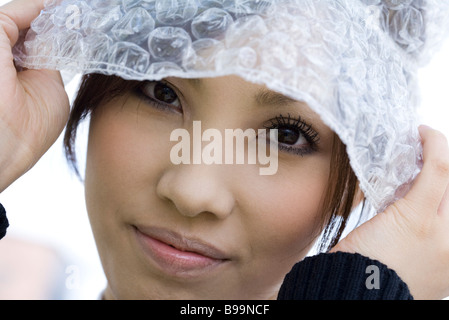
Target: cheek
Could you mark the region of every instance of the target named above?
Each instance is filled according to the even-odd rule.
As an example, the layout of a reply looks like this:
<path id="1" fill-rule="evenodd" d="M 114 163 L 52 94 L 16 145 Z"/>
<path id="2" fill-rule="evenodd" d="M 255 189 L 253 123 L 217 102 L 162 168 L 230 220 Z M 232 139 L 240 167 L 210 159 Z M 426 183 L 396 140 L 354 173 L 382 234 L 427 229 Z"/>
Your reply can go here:
<path id="1" fill-rule="evenodd" d="M 98 216 L 111 215 L 122 213 L 136 206 L 145 205 L 148 200 L 154 186 L 151 182 L 163 171 L 169 157 L 169 138 L 171 129 L 163 126 L 164 122 L 156 121 L 149 123 L 148 118 L 140 117 L 137 113 L 111 106 L 110 110 L 106 106 L 92 117 L 89 135 L 89 143 L 87 156 L 85 185 L 87 206 L 90 215 Z"/>
<path id="2" fill-rule="evenodd" d="M 114 112 L 112 107 L 110 111 L 101 111 L 92 118 L 89 136 L 89 145 L 87 157 L 87 162 L 89 174 L 86 174 L 86 178 L 93 175 L 108 180 L 116 180 L 116 182 L 126 183 L 129 181 L 137 182 L 147 178 L 160 163 L 166 162 L 169 157 L 169 139 L 172 128 L 168 128 L 162 121 L 150 121 L 144 117 L 140 117 L 137 111 L 135 113 L 126 110 Z"/>
<path id="3" fill-rule="evenodd" d="M 280 168 L 279 172 L 272 179 L 261 185 L 257 194 L 253 194 L 254 202 L 257 206 L 257 210 L 253 210 L 255 215 L 251 224 L 254 225 L 252 243 L 256 244 L 261 258 L 273 261 L 277 261 L 273 257 L 285 262 L 285 259 L 293 259 L 291 263 L 295 262 L 307 253 L 311 244 L 319 234 L 322 214 L 322 203 L 328 182 L 329 166 L 329 158 L 324 156 L 311 158 L 312 161 L 304 161 L 304 164 L 295 169 L 291 167 L 287 170 Z"/>

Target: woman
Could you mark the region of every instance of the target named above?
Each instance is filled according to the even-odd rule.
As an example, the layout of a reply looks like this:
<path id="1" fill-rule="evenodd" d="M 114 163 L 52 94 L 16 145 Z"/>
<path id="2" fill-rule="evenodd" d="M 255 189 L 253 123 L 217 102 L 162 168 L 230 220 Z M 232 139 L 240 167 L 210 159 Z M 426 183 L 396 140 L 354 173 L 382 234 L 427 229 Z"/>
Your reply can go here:
<path id="1" fill-rule="evenodd" d="M 68 120 L 65 143 L 69 160 L 75 162 L 73 147 L 77 124 L 87 115 L 91 116 L 85 183 L 87 208 L 108 284 L 104 294 L 105 299 L 167 299 L 378 298 L 401 299 L 446 297 L 449 293 L 446 227 L 449 223 L 446 191 L 449 180 L 449 152 L 446 140 L 441 134 L 427 127 L 420 127 L 424 162 L 421 172 L 403 198 L 398 189 L 407 187 L 411 175 L 401 172 L 401 185 L 378 198 L 369 185 L 388 191 L 388 185 L 375 173 L 368 184 L 359 173 L 360 188 L 347 154 L 353 155 L 356 144 L 340 122 L 333 122 L 319 106 L 334 99 L 329 73 L 357 77 L 361 69 L 329 70 L 325 56 L 289 59 L 295 52 L 280 33 L 264 35 L 265 42 L 244 44 L 245 50 L 211 54 L 220 47 L 220 35 L 214 27 L 206 28 L 211 12 L 231 36 L 224 40 L 229 49 L 242 48 L 241 41 L 250 39 L 238 35 L 241 30 L 264 32 L 264 27 L 248 28 L 261 20 L 251 17 L 239 20 L 241 11 L 229 14 L 206 1 L 213 11 L 202 10 L 196 1 L 182 2 L 181 19 L 194 20 L 189 25 L 194 36 L 201 40 L 205 31 L 215 42 L 196 42 L 196 54 L 191 54 L 189 41 L 178 27 L 166 27 L 166 24 L 181 25 L 175 8 L 164 8 L 164 1 L 145 1 L 135 10 L 136 1 L 109 1 L 107 11 L 119 14 L 102 21 L 105 11 L 94 3 L 87 8 L 82 1 L 75 7 L 54 6 L 42 13 L 41 24 L 33 24 L 44 36 L 52 27 L 42 22 L 51 21 L 71 34 L 63 34 L 66 43 L 56 41 L 44 48 L 39 47 L 40 37 L 27 36 L 29 60 L 15 60 L 27 68 L 79 62 L 82 70 L 103 72 L 85 76 L 70 116 L 68 102 L 59 73 L 47 70 L 16 70 L 11 49 L 17 42 L 20 30 L 25 30 L 43 7 L 43 1 L 16 0 L 3 7 L 1 11 L 2 114 L 1 165 L 0 191 L 4 189 L 33 166 L 55 140 Z M 173 132 L 180 129 L 194 137 L 200 135 L 199 154 L 219 158 L 208 147 L 228 130 L 262 129 L 277 130 L 276 141 L 257 135 L 258 145 L 275 143 L 278 148 L 277 169 L 273 175 L 260 175 L 261 162 L 237 164 L 233 155 L 226 164 L 176 164 L 172 158 L 191 147 L 175 149 L 176 142 L 191 141 L 172 139 Z M 306 81 L 298 75 L 278 82 L 294 81 L 307 86 L 304 92 L 289 92 L 259 80 L 261 73 L 248 73 L 259 66 L 272 75 L 278 74 L 267 67 L 274 66 L 288 72 L 298 60 L 311 66 Z M 342 230 L 352 209 L 363 202 L 361 189 L 380 213 L 338 242 Z M 157 62 L 152 65 L 153 79 L 140 78 L 150 67 L 143 51 L 129 44 L 124 51 L 123 42 L 139 43 L 142 30 L 151 31 L 147 49 Z M 208 77 L 210 55 L 214 57 L 213 66 L 251 65 L 246 76 L 236 72 Z M 324 229 L 330 251 L 301 261 Z M 379 288 L 374 290 L 366 283 L 368 266 L 376 266 L 381 274 Z M 338 13 L 336 2 L 323 1 L 317 16 Z M 83 65 L 83 46 L 74 46 L 79 40 L 90 48 L 86 60 L 98 62 L 95 67 Z M 196 69 L 198 77 L 183 77 L 178 64 Z M 109 47 L 108 37 L 99 42 L 97 29 L 102 33 L 109 29 L 116 42 Z M 269 54 L 253 60 L 254 46 L 263 45 Z M 374 162 L 379 167 L 387 154 L 385 150 L 376 148 Z M 356 57 L 360 53 L 329 40 L 339 50 Z M 263 15 L 272 9 L 268 1 L 253 9 Z M 68 56 L 77 54 L 78 60 L 66 59 L 51 51 L 57 47 Z M 339 105 L 351 106 L 350 95 L 339 95 Z M 156 28 L 147 14 L 153 10 L 162 27 Z M 203 130 L 214 129 L 207 138 L 201 130 L 195 131 L 195 121 L 200 121 Z M 327 41 L 324 34 L 316 35 L 306 43 Z M 59 16 L 55 12 L 66 12 L 70 18 L 57 23 Z M 167 34 L 176 38 L 176 46 L 167 43 Z M 144 28 L 129 33 L 129 25 Z M 278 15 L 271 22 L 279 30 Z M 340 82 L 338 92 L 343 92 L 345 82 Z M 349 90 L 361 90 L 357 83 Z M 311 11 L 302 15 L 311 20 Z M 105 25 L 115 19 L 115 27 Z M 44 52 L 44 60 L 34 60 Z M 131 72 L 127 67 L 128 63 L 135 65 Z M 399 58 L 392 53 L 391 62 Z M 380 80 L 374 75 L 373 84 Z"/>

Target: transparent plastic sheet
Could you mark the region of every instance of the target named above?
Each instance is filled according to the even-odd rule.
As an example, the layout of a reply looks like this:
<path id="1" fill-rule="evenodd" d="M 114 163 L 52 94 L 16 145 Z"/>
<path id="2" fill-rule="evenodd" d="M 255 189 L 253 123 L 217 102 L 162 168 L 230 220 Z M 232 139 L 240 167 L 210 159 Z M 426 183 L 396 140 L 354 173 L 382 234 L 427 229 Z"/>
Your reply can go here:
<path id="1" fill-rule="evenodd" d="M 94 0 L 87 1 L 71 0 L 58 1 L 51 0 L 13 50 L 16 64 L 24 68 L 61 70 L 66 73 L 100 73 L 135 80 L 159 80 L 170 76 L 188 78 L 216 77 L 227 75 L 237 75 L 248 81 L 265 85 L 271 89 L 307 103 L 340 138 L 346 145 L 351 163 L 367 199 L 376 211 L 380 211 L 394 201 L 403 196 L 420 170 L 421 156 L 416 109 L 418 102 L 416 79 L 417 68 L 428 60 L 449 29 L 449 1 L 445 0 Z"/>

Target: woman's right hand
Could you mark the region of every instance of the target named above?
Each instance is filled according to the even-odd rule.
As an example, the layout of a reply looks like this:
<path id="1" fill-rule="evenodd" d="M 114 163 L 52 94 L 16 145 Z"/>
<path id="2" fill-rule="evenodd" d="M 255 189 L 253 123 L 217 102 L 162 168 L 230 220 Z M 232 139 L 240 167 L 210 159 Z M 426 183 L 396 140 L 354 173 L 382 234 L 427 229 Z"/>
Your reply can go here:
<path id="1" fill-rule="evenodd" d="M 406 283 L 415 299 L 441 299 L 449 296 L 449 148 L 448 141 L 442 133 L 425 126 L 421 126 L 420 131 L 423 147 L 423 167 L 407 194 L 401 199 L 392 204 L 383 212 L 378 214 L 368 221 L 352 231 L 333 248 L 332 252 L 340 251 L 361 254 L 372 259 L 382 262 L 395 271 Z"/>
<path id="2" fill-rule="evenodd" d="M 18 39 L 20 30 L 27 29 L 33 19 L 37 17 L 44 6 L 44 0 L 13 0 L 0 8 L 0 145 L 0 193 L 35 164 L 57 139 L 64 128 L 68 118 L 70 108 L 68 99 L 60 73 L 56 71 L 44 70 L 28 70 L 17 72 L 13 61 L 12 48 Z"/>

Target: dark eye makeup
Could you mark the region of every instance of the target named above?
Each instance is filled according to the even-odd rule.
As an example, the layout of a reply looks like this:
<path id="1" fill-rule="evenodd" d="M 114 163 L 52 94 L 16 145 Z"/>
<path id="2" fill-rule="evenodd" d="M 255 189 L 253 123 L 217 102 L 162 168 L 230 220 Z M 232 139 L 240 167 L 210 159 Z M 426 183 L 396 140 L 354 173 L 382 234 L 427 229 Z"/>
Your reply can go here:
<path id="1" fill-rule="evenodd" d="M 138 86 L 135 91 L 138 96 L 143 100 L 149 103 L 158 109 L 179 113 L 183 113 L 181 103 L 179 97 L 174 88 L 164 81 L 145 81 Z"/>
<path id="2" fill-rule="evenodd" d="M 300 117 L 292 117 L 289 113 L 286 117 L 282 114 L 270 120 L 264 125 L 267 130 L 274 129 L 278 129 L 278 135 L 277 137 L 279 150 L 298 155 L 303 156 L 310 154 L 316 151 L 319 143 L 319 136 L 312 126 L 307 123 Z"/>

